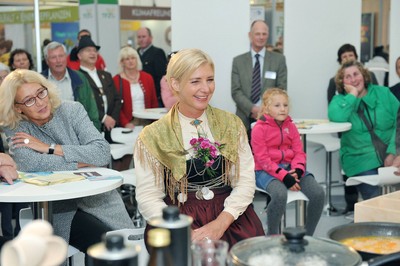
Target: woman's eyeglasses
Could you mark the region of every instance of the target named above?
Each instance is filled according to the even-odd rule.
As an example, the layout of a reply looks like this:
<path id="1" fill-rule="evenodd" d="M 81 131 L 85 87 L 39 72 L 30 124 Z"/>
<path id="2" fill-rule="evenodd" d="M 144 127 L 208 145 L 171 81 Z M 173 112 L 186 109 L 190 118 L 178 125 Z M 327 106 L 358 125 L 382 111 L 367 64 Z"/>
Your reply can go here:
<path id="1" fill-rule="evenodd" d="M 47 97 L 48 95 L 48 89 L 44 87 L 43 87 L 41 91 L 39 91 L 37 95 L 34 97 L 32 97 L 21 103 L 22 102 L 15 102 L 15 104 L 23 104 L 28 107 L 29 107 L 33 106 L 36 102 L 36 98 L 43 99 Z"/>

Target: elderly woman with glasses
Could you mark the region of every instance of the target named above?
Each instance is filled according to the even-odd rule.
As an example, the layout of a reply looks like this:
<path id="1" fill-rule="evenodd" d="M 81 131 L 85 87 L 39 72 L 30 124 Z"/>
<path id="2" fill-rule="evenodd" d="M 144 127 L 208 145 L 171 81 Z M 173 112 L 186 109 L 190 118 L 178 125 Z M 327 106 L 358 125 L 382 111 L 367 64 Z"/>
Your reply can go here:
<path id="1" fill-rule="evenodd" d="M 0 87 L 0 119 L 10 147 L 10 152 L 13 156 L 20 171 L 48 171 L 75 170 L 79 168 L 91 166 L 104 166 L 110 163 L 110 148 L 107 142 L 89 119 L 86 111 L 79 102 L 61 102 L 57 95 L 55 86 L 38 73 L 28 70 L 18 69 L 8 75 Z M 61 236 L 74 246 L 85 252 L 89 246 L 100 241 L 103 233 L 112 230 L 126 228 L 133 228 L 133 224 L 117 191 L 113 190 L 102 194 L 75 199 L 53 202 L 53 225 L 56 234 Z"/>

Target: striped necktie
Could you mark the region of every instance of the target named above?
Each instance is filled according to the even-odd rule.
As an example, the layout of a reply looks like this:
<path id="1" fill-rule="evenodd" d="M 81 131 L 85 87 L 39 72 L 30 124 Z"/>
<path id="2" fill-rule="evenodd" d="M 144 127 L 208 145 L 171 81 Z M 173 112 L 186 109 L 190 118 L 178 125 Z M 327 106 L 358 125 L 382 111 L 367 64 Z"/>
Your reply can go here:
<path id="1" fill-rule="evenodd" d="M 259 101 L 261 92 L 261 80 L 260 69 L 259 54 L 257 54 L 255 55 L 256 59 L 256 62 L 253 69 L 252 79 L 252 83 L 251 98 L 252 103 L 256 103 Z"/>

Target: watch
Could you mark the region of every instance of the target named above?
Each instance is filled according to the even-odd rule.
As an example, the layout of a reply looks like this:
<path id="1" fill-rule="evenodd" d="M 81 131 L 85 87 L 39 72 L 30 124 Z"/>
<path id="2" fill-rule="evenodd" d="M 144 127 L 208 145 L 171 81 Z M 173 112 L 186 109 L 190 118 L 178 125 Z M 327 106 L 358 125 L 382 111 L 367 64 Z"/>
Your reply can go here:
<path id="1" fill-rule="evenodd" d="M 48 152 L 48 154 L 54 154 L 56 144 L 52 143 L 53 144 L 50 144 Z"/>

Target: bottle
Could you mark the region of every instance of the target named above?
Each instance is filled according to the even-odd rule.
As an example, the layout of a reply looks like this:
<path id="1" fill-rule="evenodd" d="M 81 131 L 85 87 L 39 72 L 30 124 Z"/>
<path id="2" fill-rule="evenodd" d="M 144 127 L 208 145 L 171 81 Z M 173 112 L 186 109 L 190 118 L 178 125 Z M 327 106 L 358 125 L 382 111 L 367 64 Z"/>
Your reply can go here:
<path id="1" fill-rule="evenodd" d="M 156 228 L 148 231 L 148 244 L 150 247 L 150 255 L 149 260 L 147 266 L 173 266 L 172 259 L 170 253 L 169 246 L 171 242 L 170 231 L 166 229 L 160 228 Z"/>
<path id="2" fill-rule="evenodd" d="M 164 208 L 161 217 L 154 217 L 149 220 L 148 223 L 152 228 L 162 228 L 167 229 L 170 233 L 171 245 L 170 243 L 169 250 L 172 255 L 174 266 L 192 266 L 190 246 L 191 240 L 191 225 L 193 221 L 192 217 L 179 213 L 179 207 L 170 205 Z"/>
<path id="3" fill-rule="evenodd" d="M 116 235 L 106 235 L 104 241 L 90 246 L 87 252 L 88 258 L 88 266 L 138 266 L 138 255 L 140 251 L 140 246 L 125 246 L 123 236 L 115 234 Z"/>

